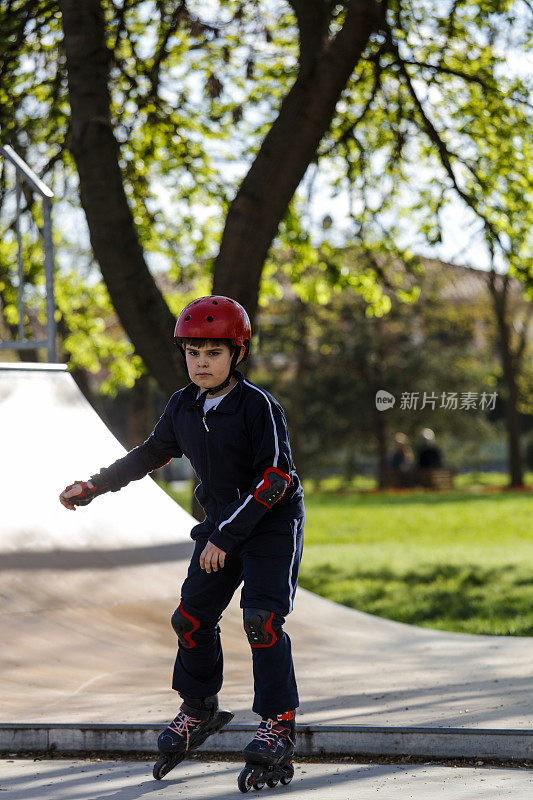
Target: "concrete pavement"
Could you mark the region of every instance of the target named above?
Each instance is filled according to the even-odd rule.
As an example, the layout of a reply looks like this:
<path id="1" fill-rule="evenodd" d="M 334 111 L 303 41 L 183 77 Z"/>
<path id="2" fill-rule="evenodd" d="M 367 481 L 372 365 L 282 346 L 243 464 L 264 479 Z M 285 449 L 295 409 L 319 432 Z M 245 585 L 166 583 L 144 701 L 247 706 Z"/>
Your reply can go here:
<path id="1" fill-rule="evenodd" d="M 242 765 L 236 762 L 184 762 L 160 782 L 151 778 L 152 762 L 123 762 L 54 760 L 50 761 L 0 760 L 0 797 L 12 800 L 142 800 L 168 800 L 181 797 L 191 800 L 228 800 L 243 796 L 237 789 L 236 780 Z M 312 797 L 328 800 L 437 800 L 502 800 L 507 797 L 516 800 L 531 800 L 533 793 L 533 770 L 527 770 L 479 766 L 466 768 L 435 765 L 375 765 L 351 763 L 332 764 L 296 763 L 294 780 L 288 787 L 264 788 L 261 793 L 251 792 L 248 797 L 290 798 L 294 800 L 308 800 Z"/>

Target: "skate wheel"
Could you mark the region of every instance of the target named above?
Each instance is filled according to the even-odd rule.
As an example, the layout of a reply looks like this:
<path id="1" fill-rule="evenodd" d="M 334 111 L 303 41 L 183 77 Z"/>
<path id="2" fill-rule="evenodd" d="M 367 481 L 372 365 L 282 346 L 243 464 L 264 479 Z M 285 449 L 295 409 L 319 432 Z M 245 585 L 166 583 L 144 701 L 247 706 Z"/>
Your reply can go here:
<path id="1" fill-rule="evenodd" d="M 253 788 L 255 791 L 259 791 L 263 789 L 265 785 L 265 781 L 263 780 L 257 780 L 257 781 L 253 783 Z"/>
<path id="2" fill-rule="evenodd" d="M 238 777 L 238 786 L 239 790 L 243 793 L 247 793 L 251 789 L 253 784 L 251 779 L 253 774 L 253 769 L 246 767 L 241 771 Z"/>
<path id="3" fill-rule="evenodd" d="M 169 762 L 167 756 L 161 756 L 156 762 L 153 768 L 153 775 L 154 779 L 159 780 L 163 778 L 167 774 L 169 770 Z"/>
<path id="4" fill-rule="evenodd" d="M 292 781 L 294 774 L 294 767 L 292 763 L 285 766 L 284 769 L 284 773 L 281 778 L 282 785 L 288 785 Z"/>
<path id="5" fill-rule="evenodd" d="M 274 777 L 270 777 L 272 778 L 268 778 L 266 782 L 268 787 L 273 788 L 274 788 L 278 785 L 279 779 L 280 778 Z"/>

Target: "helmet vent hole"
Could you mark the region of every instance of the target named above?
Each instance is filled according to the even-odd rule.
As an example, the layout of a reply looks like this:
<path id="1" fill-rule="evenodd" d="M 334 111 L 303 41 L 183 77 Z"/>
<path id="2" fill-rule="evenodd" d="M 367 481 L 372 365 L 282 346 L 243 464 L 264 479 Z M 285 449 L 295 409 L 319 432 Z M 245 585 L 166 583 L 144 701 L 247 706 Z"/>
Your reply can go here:
<path id="1" fill-rule="evenodd" d="M 185 321 L 189 321 L 190 319 L 190 315 L 188 315 L 185 317 Z"/>
<path id="2" fill-rule="evenodd" d="M 207 316 L 206 319 L 208 322 L 212 322 L 213 321 L 213 317 L 211 316 Z"/>
<path id="3" fill-rule="evenodd" d="M 218 305 L 218 301 L 214 300 L 213 299 L 212 304 L 217 305 Z"/>

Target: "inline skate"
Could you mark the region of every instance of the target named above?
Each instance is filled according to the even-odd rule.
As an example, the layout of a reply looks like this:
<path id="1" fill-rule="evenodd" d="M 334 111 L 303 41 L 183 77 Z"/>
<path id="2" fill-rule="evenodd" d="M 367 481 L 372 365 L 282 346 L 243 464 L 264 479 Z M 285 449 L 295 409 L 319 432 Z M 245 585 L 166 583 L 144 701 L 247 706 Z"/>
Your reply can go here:
<path id="1" fill-rule="evenodd" d="M 161 754 L 153 768 L 153 775 L 156 780 L 160 780 L 178 764 L 185 759 L 188 753 L 197 748 L 211 735 L 226 725 L 234 717 L 231 712 L 219 709 L 217 695 L 206 698 L 185 698 L 178 714 L 161 734 L 158 739 L 158 748 Z"/>
<path id="2" fill-rule="evenodd" d="M 265 785 L 272 788 L 278 784 L 289 785 L 294 775 L 294 768 L 292 761 L 295 751 L 295 733 L 294 710 L 279 715 L 275 718 L 263 718 L 254 738 L 243 751 L 246 763 L 238 778 L 238 787 L 241 792 L 246 793 L 252 788 L 257 791 L 263 789 Z"/>

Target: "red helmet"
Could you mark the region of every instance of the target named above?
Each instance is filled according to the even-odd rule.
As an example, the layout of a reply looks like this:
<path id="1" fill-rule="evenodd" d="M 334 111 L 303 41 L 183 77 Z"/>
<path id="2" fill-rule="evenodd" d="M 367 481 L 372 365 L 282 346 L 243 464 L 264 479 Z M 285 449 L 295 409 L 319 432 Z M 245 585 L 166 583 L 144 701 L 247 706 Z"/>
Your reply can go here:
<path id="1" fill-rule="evenodd" d="M 180 314 L 175 327 L 174 338 L 175 342 L 182 350 L 180 340 L 184 338 L 215 339 L 231 339 L 238 346 L 245 346 L 245 358 L 250 350 L 251 328 L 249 318 L 245 310 L 236 300 L 222 296 L 214 295 L 197 299 L 188 304 Z"/>

